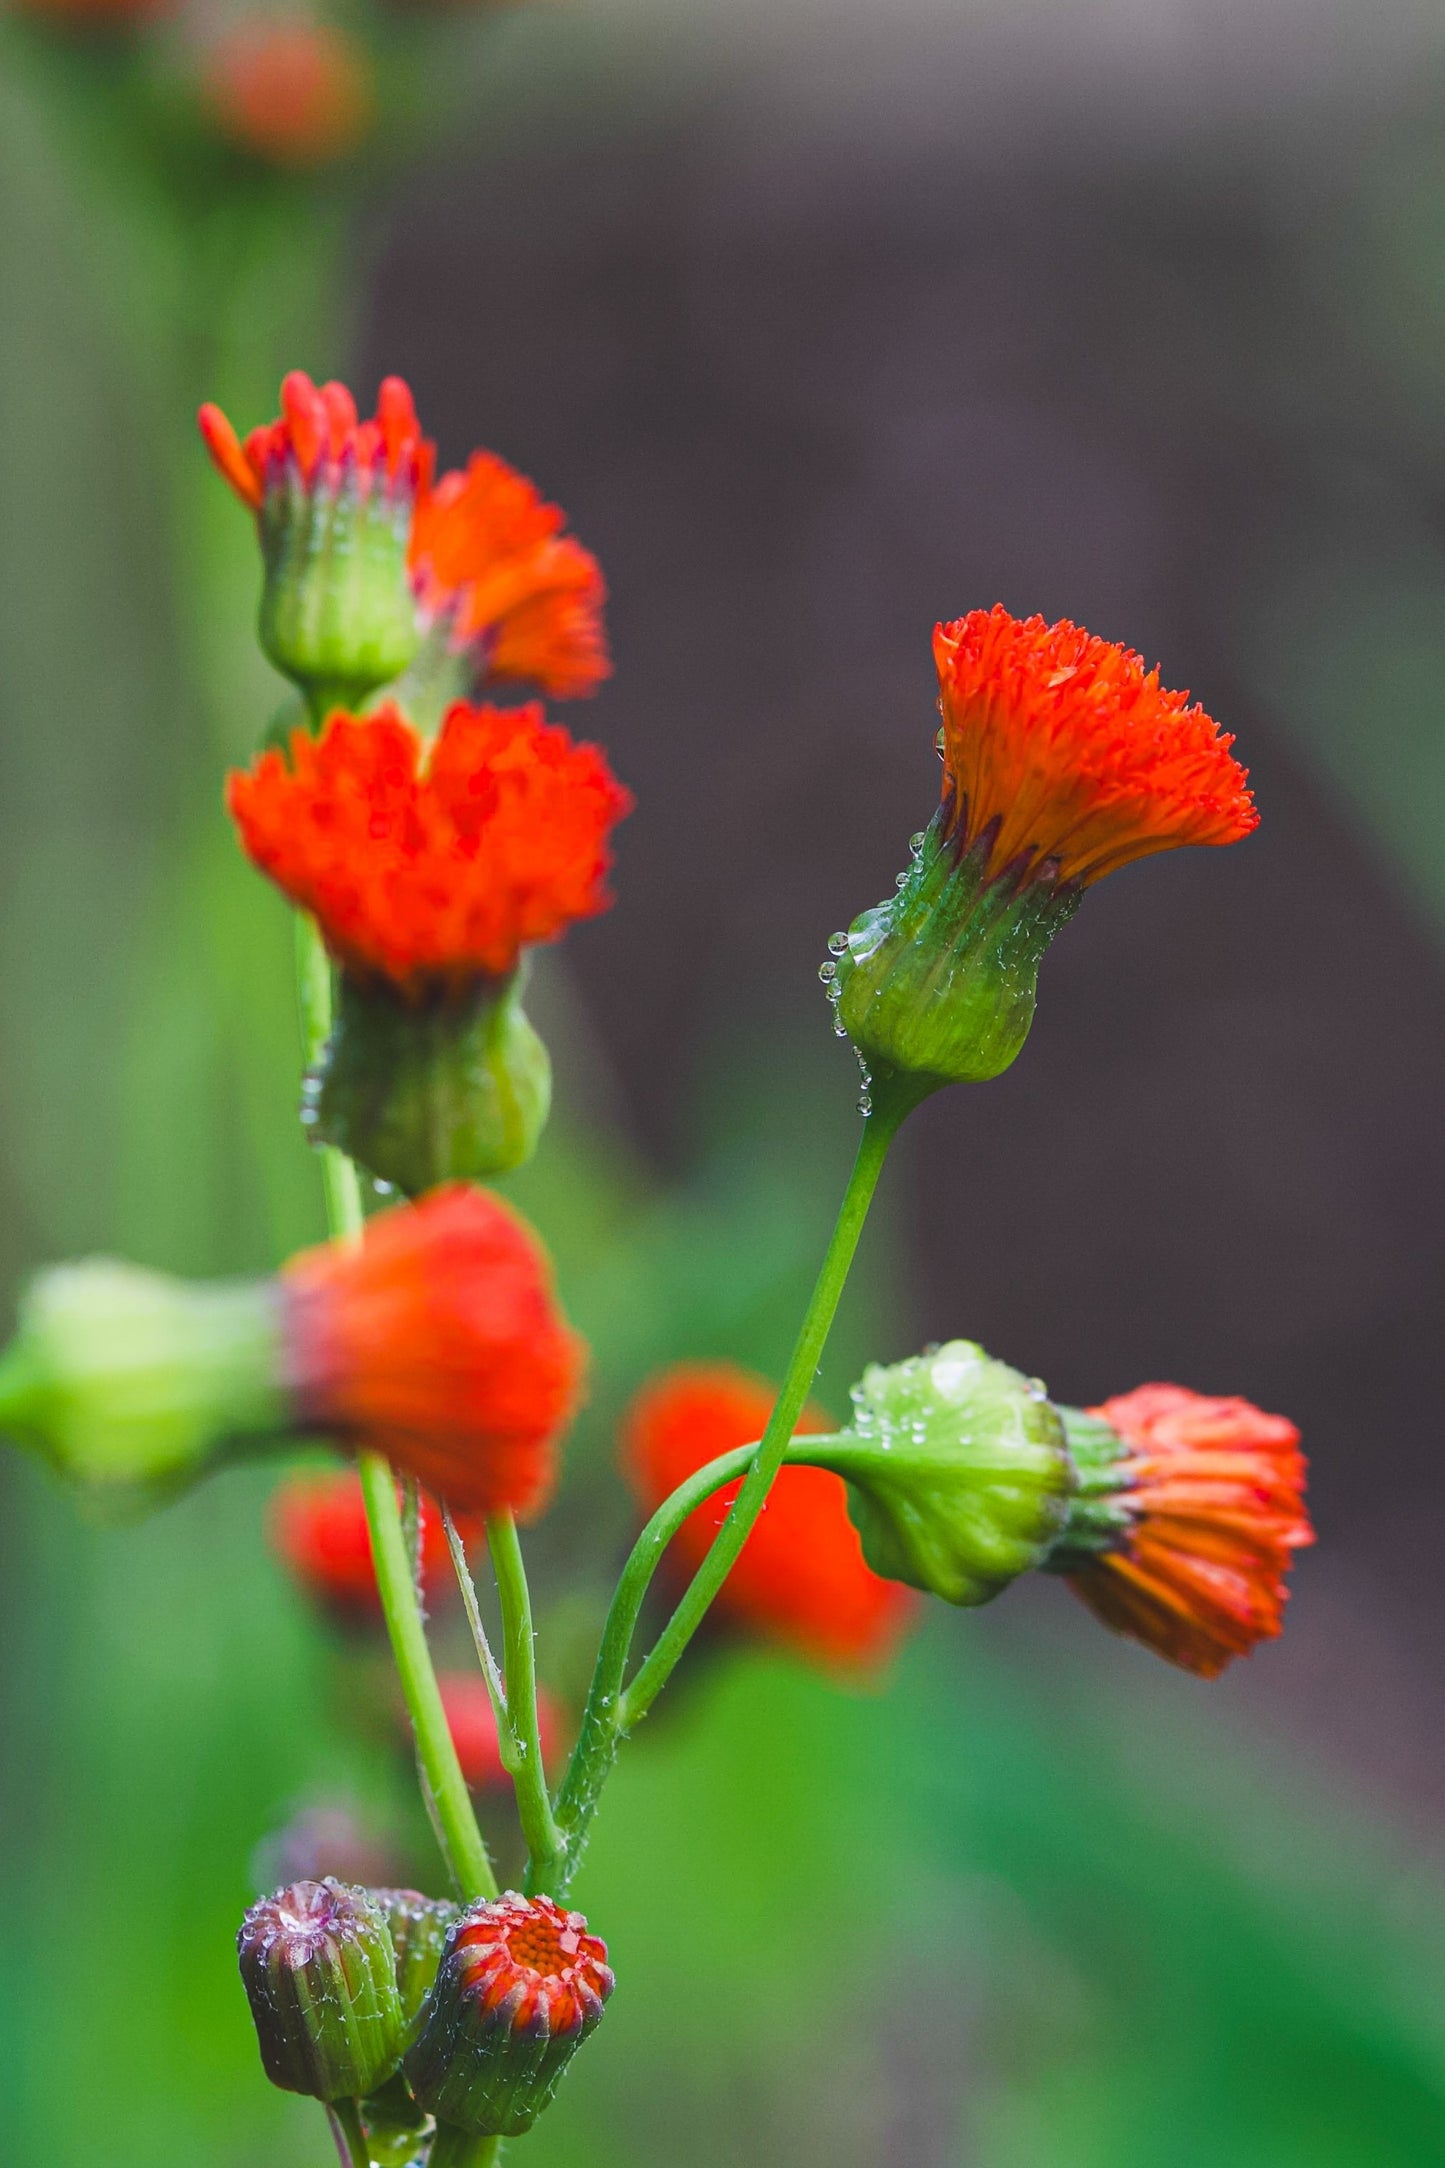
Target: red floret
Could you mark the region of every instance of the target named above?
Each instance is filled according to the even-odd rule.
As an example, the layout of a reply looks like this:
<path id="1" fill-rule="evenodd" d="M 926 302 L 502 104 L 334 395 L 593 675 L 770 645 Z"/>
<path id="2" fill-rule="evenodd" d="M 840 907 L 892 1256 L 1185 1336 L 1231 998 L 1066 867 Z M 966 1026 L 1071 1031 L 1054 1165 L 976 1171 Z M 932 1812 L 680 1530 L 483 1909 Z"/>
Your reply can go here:
<path id="1" fill-rule="evenodd" d="M 546 1501 L 555 1480 L 558 1443 L 579 1402 L 584 1350 L 555 1303 L 546 1256 L 527 1223 L 492 1194 L 458 1183 L 372 1218 L 360 1243 L 331 1242 L 293 1258 L 283 1272 L 288 1380 L 294 1422 L 349 1445 L 378 1449 L 448 1503 L 480 1512 L 536 1513 Z"/>
<path id="2" fill-rule="evenodd" d="M 456 705 L 428 755 L 421 738 L 393 707 L 365 719 L 333 714 L 318 742 L 298 730 L 287 758 L 275 749 L 229 780 L 228 802 L 249 856 L 296 904 L 315 915 L 333 957 L 356 976 L 382 978 L 418 999 L 436 988 L 460 988 L 481 975 L 501 976 L 515 967 L 523 947 L 554 939 L 571 923 L 607 908 L 608 832 L 633 804 L 599 750 L 546 723 L 539 705 L 510 710 Z"/>
<path id="3" fill-rule="evenodd" d="M 1207 1398 L 1173 1385 L 1152 1384 L 1088 1410 L 1115 1430 L 1128 1450 L 1117 1468 L 1121 1496 L 1133 1521 L 1119 1548 L 1094 1557 L 1067 1577 L 1102 1621 L 1201 1676 L 1215 1677 L 1229 1662 L 1281 1631 L 1288 1592 L 1285 1583 L 1295 1550 L 1315 1540 L 1304 1501 L 1307 1470 L 1296 1427 L 1284 1418 L 1265 1413 L 1241 1398 Z"/>
<path id="4" fill-rule="evenodd" d="M 983 849 L 989 874 L 1029 878 L 1046 870 L 1063 883 L 1088 884 L 1138 857 L 1186 844 L 1227 844 L 1247 836 L 1259 823 L 1244 770 L 1228 751 L 1233 741 L 1186 693 L 1168 692 L 1135 652 L 1093 636 L 1069 621 L 1019 620 L 997 605 L 935 628 L 934 649 L 940 682 L 946 798 L 963 847 Z"/>

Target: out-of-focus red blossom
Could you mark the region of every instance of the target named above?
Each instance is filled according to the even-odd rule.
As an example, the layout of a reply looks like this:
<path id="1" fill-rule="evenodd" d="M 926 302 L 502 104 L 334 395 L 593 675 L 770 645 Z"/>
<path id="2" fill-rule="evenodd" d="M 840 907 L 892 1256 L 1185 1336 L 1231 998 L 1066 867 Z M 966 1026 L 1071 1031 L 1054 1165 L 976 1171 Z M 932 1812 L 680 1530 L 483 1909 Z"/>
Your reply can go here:
<path id="1" fill-rule="evenodd" d="M 453 643 L 477 648 L 486 682 L 529 681 L 558 699 L 591 693 L 611 669 L 602 614 L 607 590 L 596 558 L 563 531 L 566 514 L 544 500 L 534 484 L 491 452 L 477 452 L 464 471 L 447 473 L 418 505 L 411 544 L 413 574 L 423 609 L 446 622 Z"/>
<path id="2" fill-rule="evenodd" d="M 1109 1425 L 1129 1448 L 1118 1468 L 1122 1497 L 1134 1517 L 1122 1546 L 1089 1560 L 1067 1576 L 1078 1593 L 1105 1623 L 1200 1676 L 1215 1677 L 1233 1659 L 1280 1632 L 1288 1592 L 1284 1581 L 1295 1550 L 1315 1540 L 1304 1502 L 1307 1469 L 1295 1425 L 1237 1398 L 1209 1398 L 1177 1386 L 1151 1383 L 1087 1411 Z"/>
<path id="3" fill-rule="evenodd" d="M 466 1782 L 472 1788 L 480 1791 L 509 1783 L 501 1755 L 494 1711 L 486 1683 L 477 1671 L 439 1673 L 438 1683 L 448 1726 Z M 544 1766 L 553 1765 L 561 1734 L 561 1726 L 557 1705 L 546 1689 L 538 1686 L 537 1709 Z"/>
<path id="4" fill-rule="evenodd" d="M 558 1309 L 542 1244 L 521 1217 L 488 1192 L 457 1183 L 375 1216 L 358 1244 L 335 1241 L 293 1257 L 282 1273 L 288 1384 L 296 1423 L 346 1443 L 377 1448 L 448 1503 L 480 1512 L 535 1513 L 545 1503 L 555 1480 L 558 1442 L 578 1404 L 585 1352 Z"/>
<path id="5" fill-rule="evenodd" d="M 1228 751 L 1234 741 L 1185 693 L 1166 691 L 1136 652 L 1093 636 L 1069 621 L 1017 620 L 1000 605 L 936 627 L 933 646 L 940 680 L 945 798 L 953 796 L 953 826 L 961 849 L 982 849 L 988 874 L 1028 879 L 1047 871 L 1062 884 L 1087 884 L 1137 858 L 1182 844 L 1230 844 L 1259 824 L 1244 770 Z"/>
<path id="6" fill-rule="evenodd" d="M 429 482 L 435 447 L 422 436 L 410 389 L 402 378 L 390 376 L 379 387 L 375 417 L 360 422 L 354 398 L 345 386 L 333 380 L 318 387 L 304 371 L 289 371 L 281 386 L 281 416 L 250 431 L 243 442 L 221 409 L 209 401 L 198 410 L 198 425 L 214 465 L 245 505 L 259 511 L 268 490 L 284 487 L 293 474 L 309 485 L 323 469 L 335 484 L 347 477 L 362 494 L 379 488 L 413 503 Z"/>
<path id="7" fill-rule="evenodd" d="M 274 748 L 229 780 L 228 802 L 248 855 L 298 906 L 315 914 L 332 956 L 357 978 L 380 977 L 413 997 L 511 971 L 523 947 L 554 939 L 572 922 L 607 908 L 608 832 L 633 804 L 596 747 L 575 743 L 563 728 L 547 725 L 537 704 L 510 710 L 455 705 L 430 750 L 393 706 L 365 719 L 333 714 L 318 741 L 298 730 L 287 758 Z"/>
<path id="8" fill-rule="evenodd" d="M 219 132 L 231 143 L 274 167 L 308 169 L 330 164 L 356 149 L 371 129 L 376 105 L 369 64 L 363 50 L 337 26 L 298 18 L 259 18 L 237 24 L 222 33 L 207 55 L 202 83 L 206 105 Z"/>
<path id="9" fill-rule="evenodd" d="M 603 615 L 607 589 L 597 559 L 565 531 L 565 512 L 546 501 L 532 482 L 492 452 L 477 451 L 464 470 L 449 472 L 432 486 L 436 445 L 421 435 L 409 387 L 394 376 L 382 383 L 375 422 L 358 425 L 352 395 L 338 382 L 317 387 L 302 371 L 292 371 L 283 384 L 281 418 L 241 439 L 217 406 L 200 409 L 200 428 L 217 467 L 243 501 L 258 510 L 266 487 L 281 483 L 293 466 L 308 481 L 324 457 L 334 472 L 353 466 L 363 490 L 382 473 L 394 495 L 408 490 L 413 506 L 409 543 L 411 577 L 423 618 L 440 626 L 453 646 L 470 651 L 477 684 L 531 683 L 553 699 L 590 694 L 611 670 Z"/>
<path id="10" fill-rule="evenodd" d="M 873 1573 L 864 1561 L 859 1537 L 848 1515 L 844 1480 L 821 1468 L 785 1466 L 778 1474 L 763 1510 L 718 1597 L 718 1608 L 732 1619 L 830 1669 L 857 1674 L 877 1669 L 891 1657 L 917 1609 L 912 1592 Z M 624 1421 L 622 1464 L 644 1511 L 650 1513 L 691 1474 L 717 1456 L 762 1437 L 777 1394 L 768 1381 L 730 1363 L 679 1364 L 651 1381 L 635 1399 Z M 734 1481 L 689 1515 L 672 1548 L 677 1568 L 690 1575 L 701 1562 L 741 1486 Z M 835 1427 L 823 1411 L 809 1403 L 800 1419 L 797 1435 L 823 1435 Z"/>
<path id="11" fill-rule="evenodd" d="M 301 1588 L 324 1607 L 346 1616 L 380 1617 L 381 1603 L 375 1576 L 364 1497 L 359 1477 L 352 1469 L 297 1473 L 284 1478 L 271 1497 L 268 1519 L 272 1546 Z M 420 1538 L 423 1585 L 430 1602 L 444 1600 L 455 1585 L 440 1509 L 435 1501 L 423 1496 L 420 1502 Z"/>

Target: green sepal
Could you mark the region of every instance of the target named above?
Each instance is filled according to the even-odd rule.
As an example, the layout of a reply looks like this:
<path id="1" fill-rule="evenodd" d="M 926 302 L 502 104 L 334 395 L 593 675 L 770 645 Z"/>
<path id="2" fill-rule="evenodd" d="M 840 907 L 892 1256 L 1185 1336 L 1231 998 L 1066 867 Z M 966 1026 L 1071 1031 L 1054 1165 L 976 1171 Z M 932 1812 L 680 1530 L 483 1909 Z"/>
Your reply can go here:
<path id="1" fill-rule="evenodd" d="M 279 476 L 268 484 L 258 518 L 265 575 L 259 617 L 260 643 L 272 663 L 301 688 L 316 723 L 334 707 L 357 708 L 371 694 L 399 677 L 412 661 L 420 640 L 418 612 L 406 562 L 414 507 L 410 490 L 392 490 L 378 474 L 364 476 L 353 461 L 347 461 L 334 479 L 325 461 L 309 481 L 290 460 Z"/>
<path id="2" fill-rule="evenodd" d="M 238 1957 L 266 2074 L 275 2086 L 327 2101 L 373 2096 L 398 2069 L 405 2041 L 392 1947 L 384 1916 L 367 1891 L 329 1879 L 292 1884 L 249 1909 L 237 1937 Z"/>
<path id="3" fill-rule="evenodd" d="M 986 879 L 987 844 L 959 853 L 945 805 L 918 842 L 896 895 L 856 918 L 834 963 L 822 967 L 839 1026 L 855 1044 L 873 1080 L 885 1086 L 893 1073 L 915 1080 L 914 1099 L 954 1082 L 978 1082 L 997 1076 L 1013 1062 L 1027 1036 L 1035 1012 L 1038 968 L 1048 945 L 1077 909 L 1083 891 L 1038 877 L 1020 884 L 1008 876 Z"/>
<path id="4" fill-rule="evenodd" d="M 0 1365 L 0 1427 L 76 1483 L 116 1496 L 165 1495 L 239 1442 L 272 1439 L 287 1428 L 281 1310 L 274 1282 L 190 1283 L 122 1262 L 94 1260 L 51 1269 L 38 1275 L 22 1297 L 16 1336 Z"/>
<path id="5" fill-rule="evenodd" d="M 332 1033 L 304 1089 L 303 1116 L 314 1140 L 338 1146 L 373 1176 L 412 1196 L 451 1179 L 490 1180 L 530 1159 L 550 1112 L 551 1066 L 547 1050 L 521 1008 L 521 967 L 503 979 L 480 978 L 462 991 L 438 990 L 413 1000 L 383 981 L 362 981 L 342 972 Z"/>
<path id="6" fill-rule="evenodd" d="M 448 1930 L 459 1915 L 459 1907 L 447 1901 L 431 1899 L 409 1889 L 379 1889 L 368 1892 L 385 1917 L 392 1942 L 398 1986 L 408 2041 L 415 2035 L 426 1998 L 436 1978 Z"/>
<path id="7" fill-rule="evenodd" d="M 810 1453 L 808 1439 L 796 1439 L 790 1458 L 812 1458 L 847 1478 L 850 1510 L 872 1570 L 960 1605 L 981 1605 L 1044 1559 L 1064 1527 L 1077 1481 L 1060 1418 L 1038 1382 L 987 1356 L 978 1344 L 959 1340 L 896 1365 L 871 1365 L 854 1391 L 854 1427 Z"/>
<path id="8" fill-rule="evenodd" d="M 1100 1417 L 1083 1410 L 1062 1406 L 1058 1409 L 1079 1480 L 1065 1525 L 1044 1564 L 1045 1570 L 1068 1573 L 1091 1558 L 1118 1549 L 1126 1541 L 1135 1519 L 1123 1466 L 1130 1449 L 1116 1431 Z"/>

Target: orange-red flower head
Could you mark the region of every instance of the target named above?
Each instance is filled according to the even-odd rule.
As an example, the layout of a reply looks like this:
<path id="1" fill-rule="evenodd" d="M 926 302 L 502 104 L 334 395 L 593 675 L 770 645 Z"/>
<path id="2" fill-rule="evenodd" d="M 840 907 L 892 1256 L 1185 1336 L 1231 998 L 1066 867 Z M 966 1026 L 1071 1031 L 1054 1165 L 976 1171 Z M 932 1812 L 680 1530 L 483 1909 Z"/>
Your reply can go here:
<path id="1" fill-rule="evenodd" d="M 1245 837 L 1259 824 L 1244 771 L 1228 750 L 1234 741 L 1186 693 L 1168 692 L 1131 649 L 1095 637 L 1067 620 L 1016 619 L 998 604 L 936 627 L 934 641 L 943 723 L 944 790 L 960 849 L 982 851 L 987 874 L 1029 879 L 1044 871 L 1053 882 L 1088 884 L 1136 858 L 1185 844 L 1227 844 Z"/>
<path id="2" fill-rule="evenodd" d="M 322 1607 L 342 1619 L 380 1618 L 381 1610 L 362 1486 L 354 1469 L 298 1472 L 285 1478 L 271 1497 L 268 1520 L 271 1545 L 299 1586 Z M 429 1600 L 443 1600 L 453 1583 L 449 1551 L 436 1501 L 423 1498 L 420 1515 L 421 1569 Z"/>
<path id="3" fill-rule="evenodd" d="M 528 682 L 557 699 L 590 693 L 611 669 L 602 612 L 607 590 L 597 560 L 564 530 L 566 514 L 544 500 L 532 482 L 490 452 L 477 452 L 464 471 L 447 473 L 418 506 L 411 543 L 413 575 L 424 612 L 442 625 L 454 645 L 472 650 L 481 683 Z"/>
<path id="4" fill-rule="evenodd" d="M 326 481 L 361 495 L 383 493 L 401 505 L 408 535 L 414 501 L 429 479 L 435 449 L 422 435 L 410 389 L 401 377 L 391 376 L 381 382 L 374 418 L 360 421 L 355 401 L 347 387 L 333 380 L 318 387 L 304 371 L 291 371 L 282 382 L 279 418 L 250 431 L 243 443 L 220 408 L 209 402 L 200 407 L 197 423 L 218 471 L 246 505 L 259 512 L 268 491 L 292 490 Z"/>
<path id="5" fill-rule="evenodd" d="M 299 19 L 241 21 L 223 34 L 211 51 L 204 77 L 204 98 L 218 129 L 231 143 L 268 164 L 288 169 L 309 169 L 329 164 L 355 150 L 371 129 L 376 103 L 364 51 L 337 26 Z"/>
<path id="6" fill-rule="evenodd" d="M 528 1898 L 511 1892 L 471 1907 L 451 1926 L 419 2039 L 405 2058 L 405 2074 L 417 2101 L 443 2123 L 480 2136 L 522 2134 L 547 2104 L 573 2052 L 600 2021 L 615 1983 L 603 1941 L 591 1933 L 582 1914 L 566 1911 L 545 1895 Z"/>
<path id="7" fill-rule="evenodd" d="M 273 749 L 229 781 L 229 804 L 249 856 L 297 905 L 315 915 L 331 952 L 344 969 L 362 979 L 376 978 L 414 996 L 512 972 L 524 947 L 554 939 L 570 924 L 607 908 L 608 831 L 632 806 L 599 750 L 546 723 L 539 705 L 509 710 L 456 705 L 430 750 L 393 707 L 367 718 L 333 715 L 318 742 L 298 731 L 287 757 Z"/>
<path id="8" fill-rule="evenodd" d="M 1295 1550 L 1314 1541 L 1305 1502 L 1306 1464 L 1295 1425 L 1237 1398 L 1210 1398 L 1173 1385 L 1151 1383 L 1085 1412 L 1064 1411 L 1071 1449 L 1083 1475 L 1079 1529 L 1067 1533 L 1054 1564 L 1103 1622 L 1199 1675 L 1211 1677 L 1282 1629 L 1288 1572 Z"/>
<path id="9" fill-rule="evenodd" d="M 989 1080 L 1014 1061 L 1031 1027 L 1042 955 L 1094 880 L 1140 856 L 1184 844 L 1236 842 L 1258 823 L 1243 771 L 1228 752 L 1232 742 L 1186 694 L 1167 692 L 1134 652 L 1095 638 L 1067 621 L 1017 620 L 999 605 L 935 628 L 934 646 L 941 691 L 942 801 L 891 896 L 833 939 L 821 972 L 843 1036 L 851 1037 L 871 1081 L 890 1097 L 896 1117 L 946 1082 Z"/>
<path id="10" fill-rule="evenodd" d="M 909 1590 L 870 1571 L 848 1511 L 846 1484 L 824 1468 L 789 1465 L 781 1470 L 718 1599 L 718 1608 L 736 1623 L 830 1668 L 856 1674 L 878 1667 L 893 1654 L 916 1608 Z M 659 1375 L 635 1398 L 624 1425 L 623 1468 L 642 1508 L 649 1514 L 685 1479 L 717 1456 L 762 1437 L 776 1396 L 765 1380 L 730 1363 L 682 1364 Z M 674 1544 L 677 1566 L 688 1575 L 700 1564 L 738 1492 L 736 1481 L 716 1493 L 687 1519 Z M 819 1435 L 834 1427 L 820 1410 L 810 1404 L 799 1421 L 799 1435 Z"/>
<path id="11" fill-rule="evenodd" d="M 282 1275 L 288 1384 L 294 1423 L 346 1443 L 380 1449 L 446 1502 L 480 1512 L 534 1513 L 546 1502 L 555 1477 L 558 1442 L 579 1401 L 584 1351 L 557 1308 L 542 1247 L 521 1218 L 489 1193 L 457 1184 L 372 1218 L 359 1245 L 334 1241 L 293 1258 Z"/>

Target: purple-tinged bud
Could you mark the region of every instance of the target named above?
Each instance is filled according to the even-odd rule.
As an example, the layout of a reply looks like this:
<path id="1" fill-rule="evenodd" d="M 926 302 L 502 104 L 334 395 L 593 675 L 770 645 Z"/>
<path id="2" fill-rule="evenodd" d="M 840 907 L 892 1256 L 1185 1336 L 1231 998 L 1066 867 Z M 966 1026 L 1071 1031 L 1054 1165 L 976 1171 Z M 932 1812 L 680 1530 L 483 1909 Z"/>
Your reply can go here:
<path id="1" fill-rule="evenodd" d="M 384 1914 L 366 1891 L 330 1880 L 294 1883 L 256 1904 L 247 1912 L 238 1936 L 238 1956 L 267 2076 L 279 2087 L 327 2101 L 372 2095 L 397 2070 L 404 2043 L 404 2023 L 391 1942 Z"/>
<path id="2" fill-rule="evenodd" d="M 550 2102 L 563 2071 L 581 2042 L 600 2021 L 614 1982 L 603 1941 L 589 1934 L 582 1914 L 564 1911 L 548 1898 L 506 1893 L 496 1900 L 471 1906 L 452 1926 L 418 2040 L 406 2057 L 405 2072 L 416 2099 L 448 2127 L 479 2136 L 522 2134 Z"/>

